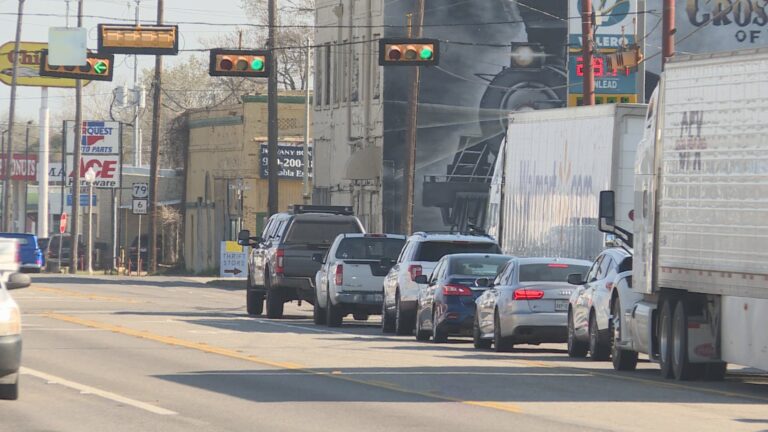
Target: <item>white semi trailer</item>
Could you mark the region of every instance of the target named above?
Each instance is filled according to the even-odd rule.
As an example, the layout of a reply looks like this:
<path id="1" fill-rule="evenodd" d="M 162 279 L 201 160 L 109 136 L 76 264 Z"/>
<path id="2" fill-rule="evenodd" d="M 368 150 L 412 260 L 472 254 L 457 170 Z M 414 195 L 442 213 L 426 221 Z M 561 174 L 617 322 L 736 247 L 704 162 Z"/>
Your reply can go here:
<path id="1" fill-rule="evenodd" d="M 633 250 L 633 274 L 616 284 L 612 306 L 614 366 L 618 369 L 634 369 L 638 353 L 648 354 L 651 360 L 660 363 L 663 377 L 680 379 L 723 379 L 729 362 L 768 371 L 768 51 L 752 50 L 708 55 L 678 57 L 668 64 L 648 108 L 644 137 L 638 147 L 635 174 L 633 222 L 628 225 L 615 202 L 629 199 L 619 191 L 601 192 L 599 223 L 601 231 L 619 235 Z"/>

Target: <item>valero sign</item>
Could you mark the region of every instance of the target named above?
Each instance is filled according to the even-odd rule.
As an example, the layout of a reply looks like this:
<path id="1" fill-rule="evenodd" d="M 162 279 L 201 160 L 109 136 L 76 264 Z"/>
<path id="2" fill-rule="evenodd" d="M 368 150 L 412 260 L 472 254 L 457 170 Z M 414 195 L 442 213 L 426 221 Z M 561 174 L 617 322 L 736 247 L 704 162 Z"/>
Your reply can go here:
<path id="1" fill-rule="evenodd" d="M 41 51 L 48 48 L 48 43 L 32 42 L 20 42 L 17 76 L 17 85 L 24 86 L 74 88 L 76 85 L 76 81 L 72 79 L 45 77 L 39 75 Z M 7 85 L 11 85 L 12 81 L 14 54 L 14 42 L 10 41 L 0 46 L 0 81 Z M 91 81 L 83 81 L 83 85 L 87 84 Z"/>

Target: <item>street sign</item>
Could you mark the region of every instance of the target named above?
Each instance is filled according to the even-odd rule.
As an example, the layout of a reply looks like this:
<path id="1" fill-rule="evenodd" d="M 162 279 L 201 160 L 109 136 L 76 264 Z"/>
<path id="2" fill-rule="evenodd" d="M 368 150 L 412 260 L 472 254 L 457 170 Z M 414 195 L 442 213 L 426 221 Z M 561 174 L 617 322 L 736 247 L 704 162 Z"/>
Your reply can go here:
<path id="1" fill-rule="evenodd" d="M 80 207 L 86 207 L 89 205 L 88 198 L 88 194 L 80 194 L 79 197 L 80 203 Z M 72 206 L 73 199 L 71 194 L 67 195 L 66 206 Z M 93 194 L 91 197 L 91 206 L 97 206 L 97 195 Z"/>
<path id="2" fill-rule="evenodd" d="M 149 194 L 148 183 L 133 183 L 132 188 L 132 195 L 134 199 L 147 199 Z"/>
<path id="3" fill-rule="evenodd" d="M 220 264 L 220 277 L 225 278 L 243 278 L 247 277 L 247 249 L 241 246 L 234 241 L 221 241 Z"/>
<path id="4" fill-rule="evenodd" d="M 178 35 L 178 25 L 143 25 L 139 26 L 115 24 L 98 24 L 98 53 L 123 54 L 177 55 L 178 51 L 179 40 Z"/>
<path id="5" fill-rule="evenodd" d="M 64 234 L 66 232 L 67 228 L 68 214 L 64 211 L 61 215 L 60 220 L 60 224 L 59 228 L 60 234 Z"/>
<path id="6" fill-rule="evenodd" d="M 87 60 L 87 29 L 82 27 L 50 27 L 48 39 L 49 45 L 49 63 L 53 65 L 70 66 L 77 66 L 84 65 Z"/>
<path id="7" fill-rule="evenodd" d="M 77 85 L 74 79 L 48 77 L 39 76 L 40 63 L 42 50 L 48 48 L 48 43 L 32 42 L 20 42 L 19 57 L 17 76 L 17 85 L 24 86 L 73 88 Z M 14 56 L 14 42 L 10 41 L 0 46 L 0 81 L 7 85 L 11 85 L 12 79 L 12 72 Z M 91 82 L 83 80 L 83 86 Z"/>
<path id="8" fill-rule="evenodd" d="M 148 199 L 132 199 L 132 211 L 134 215 L 147 215 L 148 205 Z"/>

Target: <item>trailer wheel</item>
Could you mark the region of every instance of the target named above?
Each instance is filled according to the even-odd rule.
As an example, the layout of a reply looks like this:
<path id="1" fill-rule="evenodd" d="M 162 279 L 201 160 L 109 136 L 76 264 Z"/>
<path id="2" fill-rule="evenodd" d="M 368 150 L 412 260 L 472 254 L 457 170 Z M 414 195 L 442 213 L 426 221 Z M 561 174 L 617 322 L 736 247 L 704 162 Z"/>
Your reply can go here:
<path id="1" fill-rule="evenodd" d="M 620 302 L 619 297 L 615 297 L 612 302 L 611 308 L 612 322 L 613 322 L 611 335 L 612 339 L 612 360 L 615 371 L 635 371 L 638 360 L 638 353 L 634 351 L 624 350 L 620 348 L 618 343 L 622 338 L 622 320 Z"/>
<path id="2" fill-rule="evenodd" d="M 681 300 L 677 302 L 675 309 L 673 320 L 672 362 L 674 375 L 676 379 L 681 381 L 690 379 L 695 374 L 698 365 L 693 365 L 688 358 L 688 323 L 687 308 L 685 302 Z"/>
<path id="3" fill-rule="evenodd" d="M 659 351 L 659 358 L 661 369 L 661 374 L 663 378 L 673 378 L 672 356 L 671 352 L 672 348 L 673 336 L 672 330 L 673 310 L 673 299 L 664 299 L 662 302 L 661 314 L 659 318 Z"/>

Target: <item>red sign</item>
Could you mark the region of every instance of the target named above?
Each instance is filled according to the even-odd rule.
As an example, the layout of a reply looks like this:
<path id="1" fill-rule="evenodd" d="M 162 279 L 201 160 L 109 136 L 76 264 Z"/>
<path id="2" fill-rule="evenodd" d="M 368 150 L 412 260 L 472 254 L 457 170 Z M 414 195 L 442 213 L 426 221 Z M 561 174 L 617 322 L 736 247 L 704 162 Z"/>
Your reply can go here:
<path id="1" fill-rule="evenodd" d="M 61 214 L 60 222 L 60 226 L 59 228 L 60 234 L 64 234 L 66 232 L 67 226 L 68 216 L 66 212 L 65 212 Z"/>
<path id="2" fill-rule="evenodd" d="M 14 154 L 12 159 L 11 168 L 11 174 L 12 180 L 20 180 L 37 181 L 37 156 L 31 153 L 28 158 L 23 154 Z M 5 155 L 0 155 L 0 177 L 4 178 L 5 174 L 4 170 L 5 168 Z"/>

